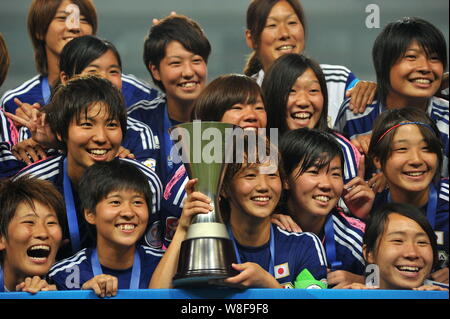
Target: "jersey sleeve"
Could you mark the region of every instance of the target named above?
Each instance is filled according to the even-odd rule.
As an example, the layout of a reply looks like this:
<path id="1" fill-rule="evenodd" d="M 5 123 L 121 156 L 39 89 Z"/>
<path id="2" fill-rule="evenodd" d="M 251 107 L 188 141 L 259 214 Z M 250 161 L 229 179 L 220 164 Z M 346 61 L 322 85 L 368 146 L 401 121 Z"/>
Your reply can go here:
<path id="1" fill-rule="evenodd" d="M 306 268 L 316 280 L 326 280 L 327 275 L 327 271 L 326 267 L 327 263 L 325 251 L 322 244 L 319 239 L 315 234 L 306 232 L 301 235 L 302 243 L 298 247 L 296 251 L 296 259 L 295 276 L 297 276 Z"/>

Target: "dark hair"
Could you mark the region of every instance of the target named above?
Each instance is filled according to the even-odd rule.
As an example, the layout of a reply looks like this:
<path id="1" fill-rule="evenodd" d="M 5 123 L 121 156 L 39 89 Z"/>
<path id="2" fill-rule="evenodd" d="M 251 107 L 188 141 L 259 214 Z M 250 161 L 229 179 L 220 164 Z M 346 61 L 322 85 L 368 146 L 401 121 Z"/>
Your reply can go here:
<path id="1" fill-rule="evenodd" d="M 365 232 L 363 238 L 363 246 L 365 246 L 364 257 L 367 260 L 368 253 L 376 251 L 379 244 L 379 240 L 385 231 L 386 223 L 390 214 L 396 213 L 413 220 L 423 229 L 429 238 L 433 253 L 433 267 L 438 263 L 438 252 L 436 234 L 422 211 L 417 207 L 410 204 L 402 203 L 386 203 L 374 212 L 370 214 L 366 224 Z"/>
<path id="2" fill-rule="evenodd" d="M 96 215 L 96 208 L 97 204 L 108 196 L 111 192 L 125 190 L 131 190 L 144 195 L 147 204 L 149 218 L 151 213 L 153 195 L 146 177 L 137 167 L 125 160 L 114 158 L 113 160 L 105 162 L 97 162 L 87 168 L 81 178 L 78 185 L 81 211 L 88 210 Z M 96 227 L 87 223 L 88 224 L 88 233 L 91 238 L 95 239 Z"/>
<path id="3" fill-rule="evenodd" d="M 106 108 L 110 118 L 114 119 L 119 121 L 121 128 L 123 141 L 127 128 L 127 114 L 122 93 L 108 80 L 96 76 L 88 75 L 83 76 L 76 76 L 68 81 L 65 85 L 60 85 L 56 88 L 49 104 L 45 106 L 45 110 L 48 122 L 53 132 L 61 136 L 60 147 L 65 151 L 68 137 L 68 129 L 71 123 L 75 119 L 78 123 L 82 113 L 87 114 L 92 103 L 99 103 Z"/>
<path id="4" fill-rule="evenodd" d="M 6 44 L 3 36 L 0 32 L 0 88 L 6 78 L 10 62 L 9 56 Z"/>
<path id="5" fill-rule="evenodd" d="M 94 213 L 97 204 L 112 192 L 122 190 L 132 190 L 143 194 L 146 200 L 150 215 L 151 211 L 153 195 L 146 177 L 136 166 L 124 160 L 116 158 L 106 162 L 97 162 L 86 169 L 79 182 L 79 197 L 81 201 L 81 210 L 87 209 Z"/>
<path id="6" fill-rule="evenodd" d="M 243 145 L 242 149 L 236 147 L 237 143 L 233 143 L 233 158 L 238 158 L 242 156 L 243 161 L 239 160 L 234 161 L 228 164 L 225 170 L 222 186 L 222 195 L 225 193 L 229 194 L 232 193 L 231 184 L 234 177 L 237 174 L 242 170 L 248 167 L 257 167 L 270 161 L 270 165 L 274 164 L 272 154 L 276 152 L 277 169 L 282 183 L 287 178 L 283 168 L 281 153 L 278 150 L 277 146 L 270 142 L 270 140 L 264 136 L 259 136 L 258 139 L 264 139 L 264 143 L 252 143 L 248 135 L 243 135 Z M 221 216 L 225 222 L 228 222 L 230 215 L 230 206 L 227 198 L 221 196 L 220 205 Z M 261 145 L 265 147 L 264 151 L 260 150 Z M 243 150 L 244 154 L 239 154 L 237 153 Z"/>
<path id="7" fill-rule="evenodd" d="M 377 92 L 379 100 L 382 104 L 386 104 L 386 99 L 388 94 L 391 89 L 390 76 L 390 71 L 392 67 L 407 50 L 412 41 L 417 41 L 419 45 L 424 49 L 427 55 L 436 54 L 443 65 L 445 70 L 447 63 L 447 55 L 446 42 L 442 32 L 430 23 L 420 18 L 414 17 L 406 17 L 387 24 L 375 40 L 372 51 L 372 56 L 377 79 Z"/>
<path id="8" fill-rule="evenodd" d="M 81 37 L 75 38 L 65 45 L 60 55 L 59 65 L 60 71 L 62 71 L 70 78 L 75 75 L 79 74 L 93 61 L 97 59 L 110 50 L 114 55 L 118 61 L 118 65 L 122 68 L 121 58 L 115 46 L 110 42 L 91 35 L 87 35 Z"/>
<path id="9" fill-rule="evenodd" d="M 50 24 L 63 0 L 34 0 L 30 6 L 28 14 L 28 32 L 33 44 L 35 59 L 35 64 L 38 72 L 42 75 L 48 75 L 48 70 L 45 38 Z M 71 2 L 79 7 L 80 11 L 80 15 L 83 15 L 95 34 L 97 30 L 97 15 L 95 7 L 92 0 L 71 0 Z"/>
<path id="10" fill-rule="evenodd" d="M 248 104 L 255 104 L 260 97 L 264 105 L 264 102 L 261 89 L 254 79 L 244 75 L 235 74 L 221 75 L 208 84 L 200 94 L 194 103 L 193 110 L 193 119 L 199 119 L 203 121 L 221 121 L 222 118 L 226 111 L 230 110 L 232 106 L 239 103 Z"/>
<path id="11" fill-rule="evenodd" d="M 328 130 L 327 118 L 328 110 L 328 94 L 325 77 L 318 63 L 311 59 L 299 54 L 286 54 L 277 59 L 268 70 L 265 76 L 262 84 L 262 88 L 266 103 L 268 123 L 267 128 L 278 128 L 280 137 L 289 129 L 286 122 L 287 114 L 287 105 L 290 92 L 298 77 L 300 77 L 303 73 L 309 69 L 313 71 L 319 82 L 324 102 L 322 111 L 319 119 L 315 127 L 321 130 Z"/>
<path id="12" fill-rule="evenodd" d="M 8 227 L 11 221 L 14 217 L 18 206 L 23 203 L 29 205 L 34 211 L 35 207 L 34 202 L 38 202 L 53 210 L 56 214 L 59 224 L 63 230 L 66 220 L 66 216 L 64 200 L 61 194 L 50 181 L 32 178 L 29 175 L 25 175 L 16 179 L 8 179 L 0 180 L 0 236 L 8 238 Z M 0 254 L 0 258 L 2 258 L 3 254 Z"/>
<path id="13" fill-rule="evenodd" d="M 336 139 L 331 133 L 326 132 L 315 129 L 303 128 L 287 131 L 282 137 L 280 143 L 280 150 L 284 165 L 284 170 L 289 177 L 296 168 L 300 166 L 298 176 L 302 174 L 308 169 L 314 165 L 320 169 L 330 164 L 330 163 L 337 155 L 340 159 L 343 166 L 344 164 L 344 158 L 341 148 Z"/>
<path id="14" fill-rule="evenodd" d="M 403 122 L 420 122 L 428 125 L 428 127 L 423 125 L 417 125 L 427 144 L 430 152 L 437 154 L 437 163 L 436 178 L 439 179 L 443 158 L 443 147 L 438 128 L 432 119 L 423 111 L 417 108 L 409 107 L 405 107 L 407 108 L 387 110 L 380 114 L 375 121 L 369 146 L 368 155 L 372 162 L 377 158 L 380 161 L 383 171 L 387 160 L 390 156 L 392 151 L 391 144 L 397 129 L 392 129 L 379 141 L 380 137 L 388 130 L 394 126 Z"/>
<path id="15" fill-rule="evenodd" d="M 246 27 L 250 32 L 254 43 L 259 43 L 261 34 L 266 24 L 267 19 L 274 5 L 278 3 L 281 0 L 253 0 L 248 7 L 246 17 Z M 253 51 L 250 55 L 244 68 L 244 74 L 251 76 L 263 68 L 257 56 L 256 51 Z M 299 0 L 285 0 L 292 7 L 301 23 L 306 35 L 306 22 L 303 9 Z"/>
<path id="16" fill-rule="evenodd" d="M 148 34 L 145 39 L 143 56 L 144 64 L 149 71 L 155 84 L 164 91 L 162 83 L 154 78 L 149 65 L 153 65 L 159 70 L 161 60 L 165 57 L 167 46 L 173 41 L 177 41 L 187 50 L 202 57 L 206 64 L 211 51 L 211 45 L 204 32 L 198 23 L 188 17 L 180 15 L 172 15 L 160 20 L 157 24 L 152 26 Z"/>

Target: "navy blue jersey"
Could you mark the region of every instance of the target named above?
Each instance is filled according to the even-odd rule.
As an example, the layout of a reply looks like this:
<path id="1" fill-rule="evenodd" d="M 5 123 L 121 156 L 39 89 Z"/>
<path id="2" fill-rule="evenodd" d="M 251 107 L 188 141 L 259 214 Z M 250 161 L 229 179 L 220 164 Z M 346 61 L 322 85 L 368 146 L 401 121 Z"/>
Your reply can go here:
<path id="1" fill-rule="evenodd" d="M 93 249 L 89 248 L 84 248 L 73 256 L 60 261 L 53 265 L 47 276 L 48 282 L 56 285 L 58 290 L 80 290 L 83 284 L 93 278 L 94 276 L 91 260 Z M 139 289 L 144 289 L 148 288 L 152 275 L 160 260 L 164 252 L 159 250 L 140 245 L 142 246 L 137 247 L 141 264 L 141 270 L 139 284 Z M 129 289 L 130 285 L 132 268 L 121 270 L 115 270 L 102 266 L 101 266 L 103 273 L 118 278 L 118 289 Z"/>
<path id="2" fill-rule="evenodd" d="M 64 172 L 63 166 L 65 158 L 65 155 L 60 155 L 55 157 L 51 157 L 28 166 L 18 173 L 15 178 L 28 174 L 29 174 L 33 177 L 51 181 L 64 197 L 64 186 L 63 188 Z M 162 185 L 158 177 L 154 171 L 137 161 L 129 159 L 120 159 L 135 165 L 147 178 L 153 195 L 151 208 L 152 214 L 158 215 L 159 213 L 162 190 Z M 90 234 L 87 223 L 84 220 L 84 215 L 80 210 L 80 203 L 77 192 L 73 191 L 74 203 L 76 210 L 78 224 L 81 244 L 83 248 L 93 246 L 94 240 Z M 71 255 L 74 253 L 69 244 L 61 248 L 59 258 L 66 257 Z M 66 238 L 70 239 L 68 235 L 68 222 L 62 228 Z"/>
<path id="3" fill-rule="evenodd" d="M 330 250 L 332 246 L 329 243 L 330 238 L 328 238 L 324 228 L 319 236 L 325 248 L 328 264 L 328 268 L 335 270 L 344 270 L 359 275 L 363 275 L 365 270 L 365 262 L 363 257 L 362 248 L 363 238 L 365 230 L 365 223 L 358 219 L 348 216 L 343 212 L 337 209 L 333 209 L 327 217 L 326 223 L 331 221 L 333 227 L 335 246 L 335 254 L 333 255 Z M 331 264 L 336 261 L 342 264 L 334 269 Z M 335 261 L 330 257 L 334 255 Z"/>
<path id="4" fill-rule="evenodd" d="M 14 175 L 21 169 L 25 167 L 25 163 L 16 159 L 12 153 L 11 148 L 17 138 L 17 131 L 14 126 L 11 122 L 4 114 L 2 109 L 0 107 L 0 178 L 6 177 L 10 177 Z"/>
<path id="5" fill-rule="evenodd" d="M 319 239 L 316 235 L 307 232 L 299 233 L 285 231 L 275 225 L 271 225 L 273 230 L 275 247 L 274 269 L 273 273 L 275 278 L 284 288 L 293 288 L 294 283 L 296 278 L 301 271 L 305 269 L 309 270 L 316 280 L 326 280 L 327 271 L 326 270 L 326 258 L 324 249 Z M 269 242 L 259 247 L 247 247 L 236 243 L 241 263 L 252 262 L 257 264 L 270 273 L 269 267 L 271 256 Z"/>
<path id="6" fill-rule="evenodd" d="M 343 168 L 343 174 L 344 184 L 349 182 L 358 175 L 358 170 L 359 162 L 361 155 L 355 146 L 347 139 L 340 134 L 334 133 L 333 135 L 340 146 L 343 154 L 344 159 Z"/>
<path id="7" fill-rule="evenodd" d="M 361 114 L 354 114 L 349 108 L 350 99 L 347 99 L 342 105 L 335 123 L 334 129 L 341 133 L 347 138 L 352 139 L 360 135 L 371 134 L 374 122 L 378 115 L 387 108 L 376 101 L 366 107 L 365 111 Z M 439 130 L 444 148 L 444 157 L 441 174 L 442 177 L 448 177 L 448 165 L 449 143 L 449 105 L 448 101 L 436 97 L 432 97 L 427 108 L 427 113 L 435 122 Z"/>
<path id="8" fill-rule="evenodd" d="M 155 137 L 157 147 L 159 147 L 159 157 L 156 159 L 157 173 L 164 185 L 166 184 L 167 180 L 178 167 L 182 163 L 174 163 L 171 158 L 170 152 L 174 144 L 170 137 L 169 128 L 180 123 L 174 121 L 169 118 L 168 113 L 166 100 L 164 97 L 160 97 L 151 101 L 141 101 L 128 109 L 128 113 L 129 117 L 136 119 L 148 125 L 152 130 Z"/>
<path id="9" fill-rule="evenodd" d="M 449 178 L 442 178 L 437 188 L 438 192 L 438 196 L 435 225 L 434 229 L 436 234 L 439 253 L 439 263 L 438 268 L 443 268 L 448 267 L 449 239 Z M 375 199 L 372 211 L 373 212 L 388 202 L 389 196 L 389 190 L 385 189 L 382 193 L 377 193 Z M 427 204 L 421 208 L 424 213 L 427 214 Z"/>
<path id="10" fill-rule="evenodd" d="M 328 113 L 327 122 L 329 127 L 331 128 L 336 119 L 340 107 L 345 99 L 345 95 L 347 91 L 356 85 L 359 80 L 346 66 L 323 64 L 319 64 L 324 74 L 326 82 L 328 94 Z M 264 77 L 264 71 L 260 70 L 257 74 L 253 75 L 259 85 L 262 84 Z"/>
<path id="11" fill-rule="evenodd" d="M 44 97 L 46 94 L 46 89 L 50 88 L 46 84 L 47 77 L 38 75 L 11 90 L 8 90 L 3 96 L 0 101 L 1 106 L 7 111 L 14 114 L 18 106 L 14 103 L 14 98 L 18 98 L 22 102 L 31 104 L 38 103 L 42 106 L 47 104 L 50 96 Z M 136 78 L 135 76 L 131 75 L 122 74 L 122 93 L 124 97 L 126 108 L 142 100 L 151 100 L 156 98 L 162 94 L 159 91 L 143 81 Z"/>

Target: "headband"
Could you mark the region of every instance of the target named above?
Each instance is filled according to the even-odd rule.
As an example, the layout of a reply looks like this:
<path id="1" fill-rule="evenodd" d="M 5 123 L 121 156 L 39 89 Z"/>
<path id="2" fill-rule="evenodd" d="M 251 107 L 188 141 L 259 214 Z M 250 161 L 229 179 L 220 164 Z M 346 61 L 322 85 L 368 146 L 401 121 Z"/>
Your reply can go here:
<path id="1" fill-rule="evenodd" d="M 394 129 L 402 125 L 412 124 L 425 126 L 434 132 L 433 128 L 428 124 L 421 122 L 417 122 L 417 121 L 415 122 L 403 122 L 396 125 L 388 129 L 381 135 L 377 141 L 378 144 L 382 139 L 383 139 L 385 135 Z"/>

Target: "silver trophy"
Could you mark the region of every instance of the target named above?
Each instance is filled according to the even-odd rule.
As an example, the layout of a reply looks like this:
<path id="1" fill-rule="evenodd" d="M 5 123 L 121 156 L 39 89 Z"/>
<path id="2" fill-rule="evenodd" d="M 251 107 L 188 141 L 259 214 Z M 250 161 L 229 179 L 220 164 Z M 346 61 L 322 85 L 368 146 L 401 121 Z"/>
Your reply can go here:
<path id="1" fill-rule="evenodd" d="M 208 214 L 199 214 L 194 217 L 188 231 L 186 239 L 182 242 L 177 272 L 173 280 L 173 287 L 179 287 L 217 285 L 225 285 L 222 279 L 239 274 L 230 265 L 236 262 L 235 252 L 219 210 L 219 195 L 224 174 L 226 168 L 225 153 L 233 150 L 227 150 L 227 145 L 233 145 L 226 140 L 235 126 L 228 123 L 195 121 L 178 125 L 171 128 L 171 136 L 177 138 L 176 145 L 182 154 L 181 159 L 185 166 L 190 179 L 197 178 L 196 191 L 200 191 L 211 199 L 213 208 Z M 210 139 L 203 139 L 206 135 Z"/>

